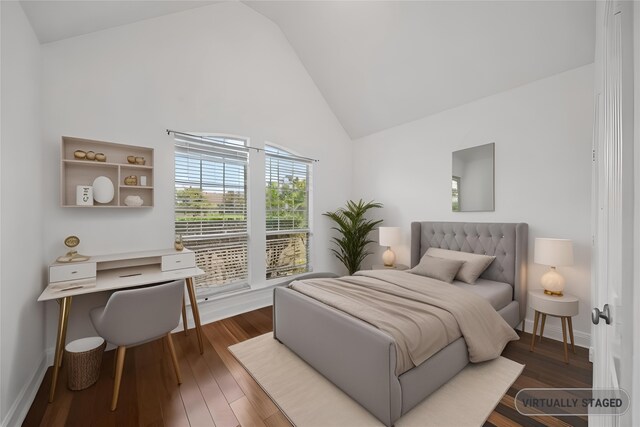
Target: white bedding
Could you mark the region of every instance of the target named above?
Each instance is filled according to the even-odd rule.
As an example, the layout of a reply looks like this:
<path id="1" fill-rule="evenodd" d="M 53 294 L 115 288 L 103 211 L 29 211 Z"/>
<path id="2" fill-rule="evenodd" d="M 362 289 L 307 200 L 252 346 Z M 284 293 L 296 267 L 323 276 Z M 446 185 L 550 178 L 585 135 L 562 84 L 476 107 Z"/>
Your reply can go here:
<path id="1" fill-rule="evenodd" d="M 513 287 L 506 283 L 493 281 L 480 278 L 472 285 L 459 281 L 455 281 L 451 284 L 462 289 L 470 291 L 484 298 L 489 301 L 493 308 L 497 311 L 507 306 L 513 299 Z"/>

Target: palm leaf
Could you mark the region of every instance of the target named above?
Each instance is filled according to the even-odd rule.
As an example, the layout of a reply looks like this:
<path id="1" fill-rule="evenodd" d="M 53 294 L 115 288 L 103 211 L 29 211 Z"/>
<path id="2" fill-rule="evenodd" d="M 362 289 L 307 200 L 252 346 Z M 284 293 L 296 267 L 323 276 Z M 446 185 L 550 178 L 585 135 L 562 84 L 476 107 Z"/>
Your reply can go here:
<path id="1" fill-rule="evenodd" d="M 351 275 L 359 270 L 362 262 L 371 252 L 366 250 L 367 246 L 374 242 L 367 237 L 383 220 L 370 220 L 365 217 L 370 210 L 384 207 L 381 203 L 371 201 L 366 203 L 361 199 L 357 202 L 350 200 L 346 202 L 346 206 L 338 209 L 333 212 L 327 212 L 322 215 L 329 217 L 336 224 L 331 228 L 339 233 L 339 237 L 331 238 L 337 247 L 331 250 L 334 254 L 345 266 Z"/>

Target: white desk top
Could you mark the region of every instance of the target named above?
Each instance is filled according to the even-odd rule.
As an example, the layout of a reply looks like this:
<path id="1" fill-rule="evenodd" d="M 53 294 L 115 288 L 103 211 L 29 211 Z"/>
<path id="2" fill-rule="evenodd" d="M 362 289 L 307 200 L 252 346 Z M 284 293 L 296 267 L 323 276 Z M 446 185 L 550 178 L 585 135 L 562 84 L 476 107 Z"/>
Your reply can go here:
<path id="1" fill-rule="evenodd" d="M 175 269 L 162 272 L 160 259 L 164 256 L 191 252 L 190 250 L 178 251 L 171 249 L 158 250 L 97 256 L 93 256 L 89 260 L 72 264 L 96 263 L 98 266 L 96 276 L 91 278 L 51 283 L 47 286 L 38 299 L 38 301 L 45 301 L 85 294 L 122 289 L 204 275 L 204 271 L 197 267 Z M 114 267 L 113 262 L 133 260 L 129 265 Z M 147 262 L 151 258 L 157 258 L 157 261 Z M 137 266 L 135 260 L 144 260 Z M 56 263 L 53 265 L 71 265 L 64 263 Z M 102 270 L 98 264 L 104 265 Z"/>
<path id="2" fill-rule="evenodd" d="M 91 256 L 89 260 L 70 263 L 55 262 L 51 265 L 71 265 L 89 263 L 103 263 L 117 261 L 141 259 L 159 257 L 167 255 L 176 255 L 191 252 L 191 250 L 186 248 L 181 251 L 178 251 L 172 248 L 163 249 L 122 253 L 111 254 Z"/>

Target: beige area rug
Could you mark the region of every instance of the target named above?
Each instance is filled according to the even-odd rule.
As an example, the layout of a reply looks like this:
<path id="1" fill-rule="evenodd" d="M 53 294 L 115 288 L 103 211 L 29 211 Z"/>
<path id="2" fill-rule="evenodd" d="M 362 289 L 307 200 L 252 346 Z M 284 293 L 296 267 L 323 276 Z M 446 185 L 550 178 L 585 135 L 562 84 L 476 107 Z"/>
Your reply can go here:
<path id="1" fill-rule="evenodd" d="M 381 422 L 329 381 L 272 337 L 272 332 L 229 347 L 232 353 L 292 422 L 297 427 L 364 426 L 384 426 Z M 395 427 L 426 426 L 482 426 L 508 389 L 522 372 L 524 366 L 502 357 L 488 362 L 469 365 L 455 377 L 395 423 Z"/>

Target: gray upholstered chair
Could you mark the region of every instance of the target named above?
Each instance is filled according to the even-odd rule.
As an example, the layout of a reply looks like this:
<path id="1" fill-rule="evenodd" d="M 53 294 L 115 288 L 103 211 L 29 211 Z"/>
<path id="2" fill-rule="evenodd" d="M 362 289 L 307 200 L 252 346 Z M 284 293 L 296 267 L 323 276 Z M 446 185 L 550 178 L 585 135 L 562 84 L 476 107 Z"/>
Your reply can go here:
<path id="1" fill-rule="evenodd" d="M 112 412 L 116 409 L 117 405 L 126 348 L 165 337 L 167 342 L 174 367 L 178 384 L 181 384 L 181 377 L 173 343 L 171 336 L 171 331 L 178 326 L 183 302 L 184 280 L 179 280 L 174 282 L 138 289 L 122 291 L 113 293 L 105 306 L 93 309 L 90 313 L 91 320 L 97 332 L 108 342 L 117 346 L 115 379 L 111 407 Z"/>

